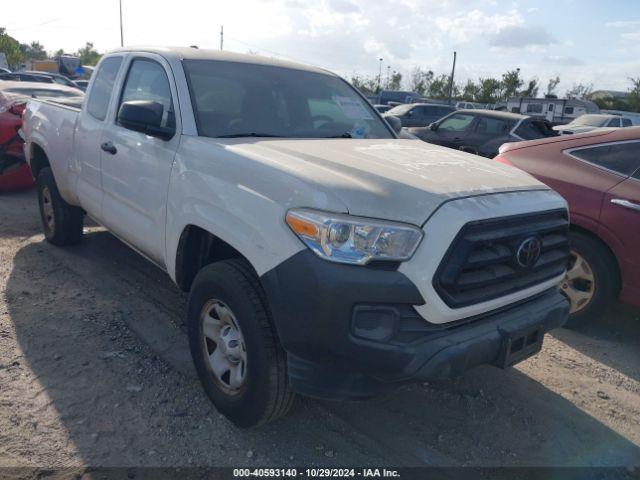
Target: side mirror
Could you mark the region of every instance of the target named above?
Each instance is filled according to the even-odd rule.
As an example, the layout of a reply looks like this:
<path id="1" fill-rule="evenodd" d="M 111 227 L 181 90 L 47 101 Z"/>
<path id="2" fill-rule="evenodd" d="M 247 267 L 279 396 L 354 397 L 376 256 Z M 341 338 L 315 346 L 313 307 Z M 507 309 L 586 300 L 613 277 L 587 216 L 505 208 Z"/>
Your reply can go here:
<path id="1" fill-rule="evenodd" d="M 161 126 L 164 108 L 162 104 L 152 101 L 138 100 L 140 101 L 129 101 L 122 104 L 118 112 L 117 123 L 125 128 L 136 131 L 165 140 L 172 138 L 175 133 L 175 129 Z"/>
<path id="2" fill-rule="evenodd" d="M 385 118 L 394 131 L 396 133 L 400 133 L 402 129 L 402 124 L 401 119 L 394 115 L 386 115 Z"/>
<path id="3" fill-rule="evenodd" d="M 430 126 L 428 128 L 433 131 L 436 131 L 438 128 L 438 124 L 435 122 L 432 123 L 428 125 Z"/>

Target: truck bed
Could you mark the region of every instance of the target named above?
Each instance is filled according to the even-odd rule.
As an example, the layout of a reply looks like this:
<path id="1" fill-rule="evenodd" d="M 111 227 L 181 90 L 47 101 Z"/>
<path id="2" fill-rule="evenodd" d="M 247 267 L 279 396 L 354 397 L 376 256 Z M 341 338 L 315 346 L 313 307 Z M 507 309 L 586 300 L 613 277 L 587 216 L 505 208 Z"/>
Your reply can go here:
<path id="1" fill-rule="evenodd" d="M 53 98 L 33 98 L 29 100 L 23 119 L 22 133 L 24 138 L 39 139 L 42 145 L 47 145 L 47 153 L 49 161 L 57 182 L 60 193 L 65 200 L 74 205 L 77 201 L 72 186 L 76 179 L 74 174 L 70 173 L 70 165 L 73 161 L 73 141 L 76 123 L 80 110 L 83 98 Z M 27 163 L 31 166 L 35 152 L 25 151 Z"/>

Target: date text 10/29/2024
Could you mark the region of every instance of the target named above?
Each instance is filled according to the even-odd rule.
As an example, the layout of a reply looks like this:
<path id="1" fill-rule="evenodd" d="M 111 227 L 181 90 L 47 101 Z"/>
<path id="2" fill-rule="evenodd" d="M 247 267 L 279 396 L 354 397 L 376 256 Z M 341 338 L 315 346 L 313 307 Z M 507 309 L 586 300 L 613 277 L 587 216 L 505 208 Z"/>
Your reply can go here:
<path id="1" fill-rule="evenodd" d="M 255 469 L 242 468 L 233 470 L 234 478 L 251 477 L 294 478 L 298 477 L 305 478 L 355 478 L 359 477 L 364 478 L 400 478 L 399 471 L 389 469 L 369 468 L 352 469 L 346 468 L 308 468 L 299 470 L 294 468 L 257 468 Z"/>

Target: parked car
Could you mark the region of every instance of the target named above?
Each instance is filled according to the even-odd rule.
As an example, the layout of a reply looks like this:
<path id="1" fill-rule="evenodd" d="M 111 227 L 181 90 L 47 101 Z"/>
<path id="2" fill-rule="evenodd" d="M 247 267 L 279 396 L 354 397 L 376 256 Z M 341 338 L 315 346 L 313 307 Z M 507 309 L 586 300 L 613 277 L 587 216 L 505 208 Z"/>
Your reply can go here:
<path id="1" fill-rule="evenodd" d="M 544 120 L 517 114 L 492 110 L 459 110 L 424 128 L 413 128 L 408 131 L 426 142 L 444 146 L 491 158 L 497 155 L 499 146 L 504 143 L 553 136 L 558 134 L 551 129 L 550 124 Z"/>
<path id="2" fill-rule="evenodd" d="M 23 142 L 18 133 L 22 123 L 22 114 L 28 101 L 33 95 L 57 101 L 72 101 L 78 98 L 78 89 L 71 89 L 53 84 L 45 84 L 14 82 L 0 82 L 0 191 L 16 190 L 27 188 L 33 185 L 34 181 L 28 166 L 25 161 L 23 150 Z M 81 100 L 71 104 L 75 106 L 81 106 Z"/>
<path id="3" fill-rule="evenodd" d="M 492 109 L 490 104 L 483 104 L 474 102 L 458 101 L 455 105 L 456 109 Z"/>
<path id="4" fill-rule="evenodd" d="M 599 114 L 587 114 L 579 117 L 567 124 L 554 126 L 553 129 L 561 134 L 567 134 L 584 133 L 601 128 L 618 127 L 628 127 L 632 126 L 632 121 L 628 118 L 622 117 L 617 115 Z"/>
<path id="5" fill-rule="evenodd" d="M 564 276 L 568 254 L 566 201 L 525 172 L 457 152 L 402 138 L 350 84 L 325 70 L 259 56 L 190 48 L 120 49 L 101 58 L 81 111 L 40 100 L 30 100 L 24 118 L 25 153 L 37 181 L 43 231 L 48 242 L 62 246 L 81 241 L 85 212 L 167 272 L 180 288 L 190 292 L 187 318 L 191 353 L 202 385 L 220 412 L 240 426 L 252 426 L 286 414 L 296 392 L 321 398 L 352 399 L 368 397 L 395 383 L 457 375 L 480 363 L 506 367 L 540 351 L 545 331 L 564 325 L 570 304 L 557 288 Z"/>
<path id="6" fill-rule="evenodd" d="M 384 113 L 391 109 L 392 107 L 391 105 L 387 105 L 375 104 L 374 107 L 379 113 Z"/>
<path id="7" fill-rule="evenodd" d="M 6 68 L 0 67 L 0 73 L 11 73 L 11 70 L 10 70 Z"/>
<path id="8" fill-rule="evenodd" d="M 550 139 L 507 144 L 502 147 L 497 160 L 521 168 L 553 188 L 568 201 L 571 215 L 571 261 L 567 276 L 561 287 L 571 301 L 571 322 L 576 323 L 600 317 L 604 307 L 616 297 L 625 302 L 640 308 L 640 187 L 640 126 L 622 129 L 612 129 Z"/>
<path id="9" fill-rule="evenodd" d="M 385 115 L 393 115 L 400 118 L 403 127 L 412 127 L 425 126 L 440 119 L 444 116 L 456 110 L 454 106 L 435 104 L 431 104 L 416 103 L 412 104 L 407 104 L 399 105 L 387 111 Z"/>
<path id="10" fill-rule="evenodd" d="M 87 88 L 89 83 L 89 80 L 76 80 L 75 83 L 77 86 L 79 88 L 84 91 L 86 91 Z"/>
<path id="11" fill-rule="evenodd" d="M 33 71 L 25 71 L 19 73 L 23 73 L 35 75 L 47 77 L 51 79 L 55 83 L 69 87 L 74 88 L 79 88 L 77 84 L 72 80 L 63 75 L 58 74 L 49 72 Z"/>
<path id="12" fill-rule="evenodd" d="M 377 99 L 372 103 L 385 104 L 403 104 L 415 102 L 420 101 L 421 96 L 417 93 L 409 91 L 383 90 L 375 97 Z"/>
<path id="13" fill-rule="evenodd" d="M 53 80 L 51 78 L 44 75 L 36 74 L 29 74 L 18 72 L 13 72 L 9 73 L 0 73 L 0 80 L 4 81 L 23 82 L 53 83 Z"/>
<path id="14" fill-rule="evenodd" d="M 603 114 L 608 114 L 626 118 L 632 122 L 632 126 L 640 126 L 640 112 L 631 112 L 627 111 L 617 110 L 602 109 L 601 112 Z"/>

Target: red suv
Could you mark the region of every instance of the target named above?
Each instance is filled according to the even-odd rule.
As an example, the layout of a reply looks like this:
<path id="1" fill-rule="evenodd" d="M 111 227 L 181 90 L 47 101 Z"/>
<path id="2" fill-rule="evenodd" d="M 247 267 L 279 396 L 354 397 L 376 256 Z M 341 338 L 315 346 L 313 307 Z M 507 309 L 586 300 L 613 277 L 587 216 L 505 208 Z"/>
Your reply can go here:
<path id="1" fill-rule="evenodd" d="M 604 307 L 617 296 L 624 302 L 640 308 L 640 127 L 618 128 L 503 145 L 496 160 L 521 168 L 559 192 L 569 203 L 571 218 L 571 261 L 562 287 L 571 302 L 571 323 L 576 324 L 582 321 L 600 316 Z"/>

